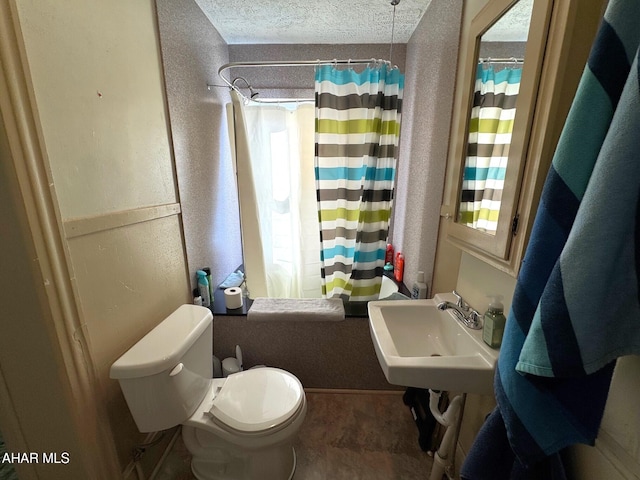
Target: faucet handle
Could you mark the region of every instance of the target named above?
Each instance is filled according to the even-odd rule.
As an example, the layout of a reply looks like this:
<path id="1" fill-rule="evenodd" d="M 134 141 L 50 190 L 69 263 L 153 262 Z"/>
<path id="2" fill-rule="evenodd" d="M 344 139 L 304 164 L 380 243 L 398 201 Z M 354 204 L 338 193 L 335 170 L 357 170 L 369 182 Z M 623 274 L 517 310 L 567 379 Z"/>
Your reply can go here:
<path id="1" fill-rule="evenodd" d="M 482 315 L 478 312 L 475 310 L 471 309 L 471 310 L 468 316 L 469 327 L 473 329 L 478 329 L 482 328 Z"/>
<path id="2" fill-rule="evenodd" d="M 454 290 L 452 293 L 457 299 L 456 305 L 460 308 L 466 311 L 467 311 L 471 308 L 470 307 L 458 293 Z"/>

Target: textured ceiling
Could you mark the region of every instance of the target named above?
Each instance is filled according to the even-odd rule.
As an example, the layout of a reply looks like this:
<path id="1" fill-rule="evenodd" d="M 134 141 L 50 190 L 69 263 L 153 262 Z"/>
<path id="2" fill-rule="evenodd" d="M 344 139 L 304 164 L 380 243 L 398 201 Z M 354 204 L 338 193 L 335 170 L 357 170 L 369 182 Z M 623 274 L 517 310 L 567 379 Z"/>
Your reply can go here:
<path id="1" fill-rule="evenodd" d="M 482 37 L 483 41 L 506 42 L 525 42 L 527 39 L 531 16 L 534 0 L 520 0 L 510 8 Z"/>
<path id="2" fill-rule="evenodd" d="M 389 0 L 252 0 L 195 0 L 217 30 L 228 44 L 322 44 L 391 43 L 393 8 Z M 421 19 L 431 0 L 401 0 L 396 9 L 394 43 L 407 43 L 411 35 Z"/>
<path id="3" fill-rule="evenodd" d="M 389 0 L 195 0 L 227 44 L 390 44 L 392 33 L 393 7 Z M 482 38 L 486 41 L 526 41 L 529 21 L 533 0 L 520 0 Z M 401 0 L 396 7 L 394 37 L 394 43 L 407 43 L 432 0 Z"/>

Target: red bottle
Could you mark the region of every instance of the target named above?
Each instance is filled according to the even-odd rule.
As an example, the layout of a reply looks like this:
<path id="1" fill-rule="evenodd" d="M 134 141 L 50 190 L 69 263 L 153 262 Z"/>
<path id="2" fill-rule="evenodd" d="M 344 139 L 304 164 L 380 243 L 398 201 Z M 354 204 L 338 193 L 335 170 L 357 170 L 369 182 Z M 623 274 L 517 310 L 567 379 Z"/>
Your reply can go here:
<path id="1" fill-rule="evenodd" d="M 394 270 L 394 274 L 396 281 L 401 282 L 403 281 L 404 265 L 404 257 L 402 253 L 398 252 L 396 256 L 396 260 Z"/>
<path id="2" fill-rule="evenodd" d="M 392 245 L 393 244 L 388 243 L 386 247 L 385 262 L 385 264 L 392 263 L 393 263 L 394 255 L 394 249 Z"/>

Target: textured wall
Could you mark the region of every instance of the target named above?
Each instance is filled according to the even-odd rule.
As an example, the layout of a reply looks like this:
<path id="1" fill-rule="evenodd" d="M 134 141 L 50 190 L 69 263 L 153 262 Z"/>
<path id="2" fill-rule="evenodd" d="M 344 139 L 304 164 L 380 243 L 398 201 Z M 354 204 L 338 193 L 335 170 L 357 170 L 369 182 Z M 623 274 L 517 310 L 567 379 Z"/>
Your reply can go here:
<path id="1" fill-rule="evenodd" d="M 158 0 L 157 4 L 162 52 L 180 198 L 188 263 L 191 282 L 195 287 L 195 270 L 207 266 L 212 267 L 213 284 L 218 284 L 242 262 L 237 194 L 228 138 L 225 105 L 230 99 L 226 88 L 207 89 L 207 84 L 220 84 L 216 69 L 228 61 L 227 46 L 193 0 Z"/>
<path id="2" fill-rule="evenodd" d="M 417 271 L 424 270 L 427 283 L 431 283 L 437 239 L 440 210 L 447 157 L 462 9 L 462 2 L 454 0 L 432 2 L 409 42 L 406 55 L 407 72 L 398 175 L 391 239 L 397 251 L 402 251 L 405 256 L 404 284 L 411 286 L 417 278 Z"/>

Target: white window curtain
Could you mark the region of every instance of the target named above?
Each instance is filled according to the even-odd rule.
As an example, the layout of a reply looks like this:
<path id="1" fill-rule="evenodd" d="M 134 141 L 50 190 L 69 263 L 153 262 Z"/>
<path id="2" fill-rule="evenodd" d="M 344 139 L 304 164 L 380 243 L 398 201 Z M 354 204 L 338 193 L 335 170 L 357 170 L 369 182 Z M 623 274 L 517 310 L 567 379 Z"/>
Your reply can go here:
<path id="1" fill-rule="evenodd" d="M 245 273 L 250 297 L 321 298 L 320 249 L 314 169 L 314 140 L 315 106 L 309 103 L 291 104 L 245 104 L 236 92 L 232 92 L 233 122 L 229 121 L 232 142 L 235 146 L 235 156 L 240 206 Z"/>

